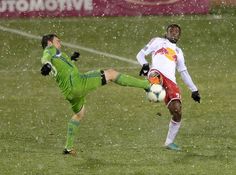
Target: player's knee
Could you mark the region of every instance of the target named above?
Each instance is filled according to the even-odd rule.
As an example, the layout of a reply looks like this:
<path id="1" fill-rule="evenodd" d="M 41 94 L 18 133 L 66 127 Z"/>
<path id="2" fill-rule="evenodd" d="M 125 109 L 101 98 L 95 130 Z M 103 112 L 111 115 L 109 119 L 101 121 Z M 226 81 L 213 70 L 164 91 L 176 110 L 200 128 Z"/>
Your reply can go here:
<path id="1" fill-rule="evenodd" d="M 170 112 L 173 118 L 172 119 L 177 122 L 180 122 L 181 121 L 182 113 L 181 103 L 177 101 L 175 102 L 173 102 L 169 107 Z"/>
<path id="2" fill-rule="evenodd" d="M 119 74 L 116 70 L 112 69 L 108 69 L 104 71 L 106 79 L 106 81 L 112 81 L 116 79 Z"/>
<path id="3" fill-rule="evenodd" d="M 173 115 L 179 118 L 181 118 L 182 114 L 181 109 L 176 108 L 176 110 L 175 108 L 172 112 Z"/>
<path id="4" fill-rule="evenodd" d="M 72 117 L 72 119 L 77 120 L 75 121 L 80 121 L 83 117 L 83 116 L 78 114 L 74 114 Z"/>
<path id="5" fill-rule="evenodd" d="M 111 68 L 112 69 L 107 69 L 106 72 L 111 76 L 119 74 L 118 73 L 116 70 Z"/>
<path id="6" fill-rule="evenodd" d="M 181 110 L 175 109 L 172 111 L 171 112 L 172 116 L 172 120 L 174 120 L 176 122 L 180 122 L 181 121 L 182 115 Z"/>
<path id="7" fill-rule="evenodd" d="M 82 107 L 80 111 L 72 116 L 72 119 L 79 121 L 84 117 L 84 112 L 85 114 L 84 107 Z"/>

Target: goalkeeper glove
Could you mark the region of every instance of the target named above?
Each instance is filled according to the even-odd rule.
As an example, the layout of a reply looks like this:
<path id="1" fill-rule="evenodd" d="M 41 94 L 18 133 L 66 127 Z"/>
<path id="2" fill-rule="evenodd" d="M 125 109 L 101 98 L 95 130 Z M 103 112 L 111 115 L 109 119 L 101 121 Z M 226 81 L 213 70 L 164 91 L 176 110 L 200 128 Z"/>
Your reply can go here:
<path id="1" fill-rule="evenodd" d="M 149 65 L 147 62 L 145 65 L 144 63 L 140 71 L 139 76 L 147 76 L 150 69 Z"/>
<path id="2" fill-rule="evenodd" d="M 77 61 L 80 55 L 80 53 L 78 52 L 74 52 L 70 58 L 71 58 L 71 60 Z"/>
<path id="3" fill-rule="evenodd" d="M 44 76 L 49 75 L 50 72 L 52 68 L 50 64 L 48 63 L 47 63 L 43 65 L 41 69 L 41 74 Z"/>
<path id="4" fill-rule="evenodd" d="M 195 101 L 199 103 L 200 103 L 200 99 L 201 99 L 200 95 L 198 91 L 193 91 L 191 96 L 193 99 Z"/>

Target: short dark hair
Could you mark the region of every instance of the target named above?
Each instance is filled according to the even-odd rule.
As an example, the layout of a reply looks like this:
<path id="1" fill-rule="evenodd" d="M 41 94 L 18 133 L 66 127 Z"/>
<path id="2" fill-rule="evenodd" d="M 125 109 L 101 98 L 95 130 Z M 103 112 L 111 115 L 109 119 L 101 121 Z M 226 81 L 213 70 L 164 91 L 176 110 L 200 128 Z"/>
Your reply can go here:
<path id="1" fill-rule="evenodd" d="M 41 42 L 43 50 L 44 49 L 47 47 L 48 43 L 48 41 L 52 41 L 54 37 L 58 37 L 57 36 L 56 34 L 48 34 L 43 36 Z"/>
<path id="2" fill-rule="evenodd" d="M 166 31 L 170 30 L 168 29 L 171 28 L 175 27 L 179 28 L 180 33 L 181 31 L 181 27 L 177 24 L 170 24 L 169 26 L 168 24 Z"/>

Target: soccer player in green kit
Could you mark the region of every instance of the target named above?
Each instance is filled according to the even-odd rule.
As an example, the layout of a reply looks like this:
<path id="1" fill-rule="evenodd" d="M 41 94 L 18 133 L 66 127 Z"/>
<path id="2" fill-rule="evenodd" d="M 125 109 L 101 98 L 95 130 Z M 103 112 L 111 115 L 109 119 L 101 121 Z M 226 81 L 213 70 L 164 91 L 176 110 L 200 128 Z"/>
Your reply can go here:
<path id="1" fill-rule="evenodd" d="M 80 121 L 84 116 L 85 110 L 84 106 L 85 100 L 86 95 L 91 91 L 110 82 L 113 82 L 119 85 L 123 86 L 127 86 L 141 88 L 147 90 L 150 86 L 148 80 L 141 80 L 118 72 L 113 69 L 103 70 L 98 70 L 92 71 L 85 73 L 80 73 L 77 67 L 74 62 L 79 57 L 79 53 L 75 52 L 70 58 L 65 52 L 61 52 L 61 42 L 57 35 L 53 34 L 43 35 L 41 43 L 44 50 L 43 55 L 41 59 L 42 64 L 41 73 L 44 76 L 49 75 L 50 72 L 54 76 L 57 83 L 64 96 L 70 103 L 74 114 L 68 123 L 67 136 L 66 144 L 62 154 L 76 155 L 76 151 L 73 147 L 74 140 Z"/>

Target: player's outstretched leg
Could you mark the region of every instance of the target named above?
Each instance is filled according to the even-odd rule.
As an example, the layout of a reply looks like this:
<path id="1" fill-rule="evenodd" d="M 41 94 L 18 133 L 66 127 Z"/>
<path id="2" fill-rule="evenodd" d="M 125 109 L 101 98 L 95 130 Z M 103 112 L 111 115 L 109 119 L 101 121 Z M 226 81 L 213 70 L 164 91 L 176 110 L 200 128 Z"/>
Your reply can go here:
<path id="1" fill-rule="evenodd" d="M 118 72 L 113 69 L 109 69 L 104 71 L 106 79 L 107 82 L 112 81 L 119 85 L 124 86 L 135 87 L 139 88 L 146 89 L 146 90 L 150 88 L 150 85 L 148 80 L 143 80 L 127 75 L 123 74 Z"/>

